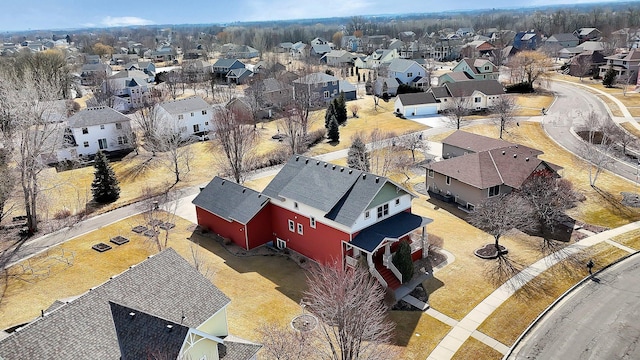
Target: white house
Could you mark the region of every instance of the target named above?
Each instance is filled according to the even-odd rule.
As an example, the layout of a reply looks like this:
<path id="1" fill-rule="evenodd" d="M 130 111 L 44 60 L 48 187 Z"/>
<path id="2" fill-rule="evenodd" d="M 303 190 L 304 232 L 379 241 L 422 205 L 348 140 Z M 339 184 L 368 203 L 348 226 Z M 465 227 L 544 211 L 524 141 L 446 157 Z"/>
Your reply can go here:
<path id="1" fill-rule="evenodd" d="M 70 117 L 67 121 L 77 148 L 77 155 L 82 156 L 93 155 L 99 150 L 111 152 L 130 149 L 132 148 L 131 139 L 132 133 L 130 119 L 121 113 L 111 108 L 104 106 L 89 108 L 82 110 Z"/>
<path id="2" fill-rule="evenodd" d="M 157 105 L 157 110 L 160 116 L 179 126 L 182 137 L 185 139 L 191 136 L 202 136 L 214 130 L 212 123 L 213 108 L 201 98 L 196 96 L 164 102 Z"/>
<path id="3" fill-rule="evenodd" d="M 400 94 L 396 98 L 394 105 L 395 112 L 406 117 L 415 116 L 424 116 L 437 114 L 438 110 L 438 104 L 436 99 L 432 93 L 419 92 L 419 93 Z"/>
<path id="4" fill-rule="evenodd" d="M 428 93 L 432 93 L 439 103 L 440 110 L 444 110 L 448 108 L 453 100 L 457 98 L 462 101 L 469 110 L 478 111 L 492 107 L 497 100 L 505 94 L 505 88 L 496 80 L 475 80 L 471 81 L 462 81 L 444 84 L 443 86 L 433 87 L 428 90 Z"/>
<path id="5" fill-rule="evenodd" d="M 392 60 L 389 64 L 388 69 L 388 77 L 397 79 L 400 83 L 405 84 L 409 84 L 425 76 L 426 72 L 425 68 L 423 67 L 415 61 L 411 60 L 397 58 Z"/>
<path id="6" fill-rule="evenodd" d="M 150 90 L 153 85 L 151 80 L 153 77 L 139 70 L 123 70 L 110 77 L 102 85 L 104 93 L 113 95 L 113 108 L 119 111 L 126 112 L 142 107 L 148 102 L 150 95 Z"/>

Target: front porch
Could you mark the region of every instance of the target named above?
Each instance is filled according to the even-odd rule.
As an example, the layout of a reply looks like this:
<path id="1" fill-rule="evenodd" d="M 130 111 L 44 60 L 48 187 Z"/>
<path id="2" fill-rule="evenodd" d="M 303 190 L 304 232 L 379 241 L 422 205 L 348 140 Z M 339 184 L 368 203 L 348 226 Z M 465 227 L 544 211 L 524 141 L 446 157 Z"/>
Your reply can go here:
<path id="1" fill-rule="evenodd" d="M 360 261 L 364 264 L 365 259 L 370 272 L 381 284 L 385 288 L 389 288 L 395 291 L 411 279 L 402 279 L 402 275 L 392 262 L 392 258 L 401 239 L 407 241 L 411 247 L 411 256 L 413 261 L 428 256 L 428 236 L 425 227 L 434 220 L 406 212 L 402 212 L 364 229 L 349 243 L 344 242 L 345 261 L 347 266 L 356 267 Z"/>

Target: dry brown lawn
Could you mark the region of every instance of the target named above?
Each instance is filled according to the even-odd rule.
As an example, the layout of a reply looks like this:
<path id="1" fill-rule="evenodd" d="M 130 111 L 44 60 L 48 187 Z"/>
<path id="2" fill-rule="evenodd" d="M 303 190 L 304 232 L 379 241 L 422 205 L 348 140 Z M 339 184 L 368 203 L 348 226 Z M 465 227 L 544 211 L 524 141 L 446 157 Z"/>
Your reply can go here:
<path id="1" fill-rule="evenodd" d="M 622 111 L 618 105 L 609 98 L 599 93 L 594 93 L 594 95 L 604 102 L 614 116 L 619 117 L 623 117 L 624 115 Z"/>
<path id="2" fill-rule="evenodd" d="M 576 256 L 572 262 L 564 261 L 549 268 L 524 287 L 519 290 L 492 313 L 477 330 L 508 346 L 512 345 L 517 338 L 534 319 L 557 298 L 569 288 L 588 275 L 584 264 L 592 258 L 596 265 L 596 270 L 603 267 L 629 254 L 627 252 L 606 243 L 600 243 L 588 249 L 584 252 Z"/>
<path id="3" fill-rule="evenodd" d="M 503 355 L 501 353 L 478 340 L 470 337 L 464 342 L 460 348 L 454 355 L 452 359 L 455 360 L 465 360 L 469 359 L 480 360 L 497 360 L 502 359 Z"/>
<path id="4" fill-rule="evenodd" d="M 520 94 L 515 97 L 518 108 L 515 116 L 541 116 L 541 108 L 549 109 L 554 100 L 554 96 L 550 94 Z"/>
<path id="5" fill-rule="evenodd" d="M 640 250 L 640 230 L 634 230 L 621 235 L 615 237 L 611 239 L 616 242 L 629 247 L 636 250 Z"/>
<path id="6" fill-rule="evenodd" d="M 156 252 L 154 248 L 140 236 L 130 231 L 133 226 L 144 223 L 143 216 L 139 215 L 108 226 L 67 242 L 27 262 L 39 275 L 51 266 L 51 275 L 38 278 L 26 275 L 10 278 L 6 295 L 0 305 L 0 329 L 32 320 L 57 299 L 78 295 L 106 281 L 111 277 L 144 260 L 147 256 Z M 185 220 L 175 218 L 176 228 L 170 232 L 169 245 L 190 262 L 194 262 L 190 246 L 196 246 L 209 270 L 209 278 L 232 300 L 228 310 L 230 331 L 254 341 L 260 341 L 255 328 L 263 321 L 287 324 L 300 310 L 298 303 L 305 284 L 304 273 L 295 262 L 279 256 L 236 257 L 232 255 L 213 239 L 192 232 L 193 224 Z M 108 242 L 109 237 L 122 235 L 130 238 L 130 242 L 102 253 L 92 250 L 91 246 L 98 242 Z M 67 266 L 58 259 L 62 253 L 61 249 L 65 249 L 65 254 L 74 253 L 72 266 Z M 22 268 L 18 266 L 11 269 L 13 274 L 22 273 Z M 193 245 L 192 241 L 201 246 Z"/>
<path id="7" fill-rule="evenodd" d="M 396 323 L 395 336 L 397 345 L 404 347 L 400 358 L 409 360 L 418 359 L 424 360 L 428 355 L 446 335 L 450 331 L 451 327 L 423 313 L 416 311 L 392 311 L 389 318 Z"/>
<path id="8" fill-rule="evenodd" d="M 628 122 L 624 122 L 619 124 L 630 133 L 637 137 L 638 138 L 640 138 L 640 129 L 637 128 L 632 124 Z"/>
<path id="9" fill-rule="evenodd" d="M 632 92 L 634 85 L 627 86 L 626 94 L 623 90 L 623 84 L 616 87 L 610 88 L 603 86 L 601 81 L 595 80 L 584 79 L 581 82 L 578 78 L 566 75 L 557 75 L 556 78 L 589 86 L 590 87 L 604 92 L 613 96 L 624 104 L 627 108 L 631 108 L 640 106 L 640 94 L 638 93 Z M 610 108 L 614 116 L 622 116 L 622 113 L 617 105 L 600 95 L 599 97 L 605 101 Z M 638 115 L 632 114 L 634 116 L 640 116 Z"/>

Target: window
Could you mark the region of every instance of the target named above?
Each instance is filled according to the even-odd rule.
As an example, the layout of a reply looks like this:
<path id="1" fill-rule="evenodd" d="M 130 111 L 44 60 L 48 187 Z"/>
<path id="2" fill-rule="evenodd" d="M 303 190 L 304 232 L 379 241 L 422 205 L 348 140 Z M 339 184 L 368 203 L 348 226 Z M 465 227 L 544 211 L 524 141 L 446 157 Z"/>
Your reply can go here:
<path id="1" fill-rule="evenodd" d="M 298 234 L 303 235 L 303 225 L 299 223 L 297 225 L 297 230 Z"/>
<path id="2" fill-rule="evenodd" d="M 107 149 L 107 141 L 104 137 L 103 139 L 98 139 L 99 148 L 102 150 L 105 149 Z"/>
<path id="3" fill-rule="evenodd" d="M 434 171 L 432 169 L 428 169 L 428 177 L 433 178 L 434 176 Z"/>
<path id="4" fill-rule="evenodd" d="M 324 91 L 324 98 L 326 99 L 330 97 L 330 95 L 329 91 Z"/>
<path id="5" fill-rule="evenodd" d="M 277 240 L 276 245 L 278 249 L 282 249 L 286 248 L 286 241 L 282 239 L 277 238 Z"/>
<path id="6" fill-rule="evenodd" d="M 84 147 L 89 147 L 89 142 L 88 141 L 84 141 L 83 144 Z"/>
<path id="7" fill-rule="evenodd" d="M 205 121 L 205 126 L 208 126 L 209 124 L 208 120 L 206 123 Z"/>
<path id="8" fill-rule="evenodd" d="M 451 184 L 451 178 L 450 176 L 446 176 L 446 184 L 449 185 Z"/>
<path id="9" fill-rule="evenodd" d="M 370 211 L 366 211 L 365 214 L 365 219 L 371 218 L 370 217 Z"/>
<path id="10" fill-rule="evenodd" d="M 489 70 L 489 66 L 485 66 L 485 70 Z"/>
<path id="11" fill-rule="evenodd" d="M 295 230 L 295 224 L 293 220 L 288 220 L 288 225 L 289 231 L 294 232 Z"/>
<path id="12" fill-rule="evenodd" d="M 202 115 L 207 115 L 207 110 L 202 110 Z"/>
<path id="13" fill-rule="evenodd" d="M 88 134 L 88 128 L 82 128 L 82 134 Z"/>
<path id="14" fill-rule="evenodd" d="M 194 124 L 193 127 L 193 132 L 196 133 L 200 131 L 200 129 L 199 124 Z"/>
<path id="15" fill-rule="evenodd" d="M 409 72 L 408 74 L 407 72 L 407 77 L 412 77 L 413 75 L 413 73 Z"/>
<path id="16" fill-rule="evenodd" d="M 472 211 L 472 212 L 475 211 L 475 206 L 473 204 L 469 203 L 467 203 L 467 210 Z"/>
<path id="17" fill-rule="evenodd" d="M 194 115 L 193 111 L 192 113 L 191 111 L 190 116 L 193 117 Z"/>
<path id="18" fill-rule="evenodd" d="M 337 81 L 332 81 L 332 85 L 337 85 Z"/>
<path id="19" fill-rule="evenodd" d="M 389 206 L 388 204 L 384 204 L 384 205 L 378 207 L 377 210 L 377 217 L 380 218 L 381 218 L 388 215 L 389 213 Z"/>
<path id="20" fill-rule="evenodd" d="M 294 209 L 298 209 L 298 203 L 296 202 L 294 202 Z"/>
<path id="21" fill-rule="evenodd" d="M 101 124 L 100 127 L 101 130 L 104 130 L 105 128 L 104 124 Z"/>
<path id="22" fill-rule="evenodd" d="M 395 199 L 395 206 L 398 206 L 400 203 L 400 199 L 398 198 L 399 199 Z"/>
<path id="23" fill-rule="evenodd" d="M 181 114 L 179 115 L 178 116 L 178 120 L 183 120 L 183 115 Z"/>
<path id="24" fill-rule="evenodd" d="M 116 129 L 121 130 L 122 128 L 122 124 L 120 123 L 116 123 L 116 125 L 115 123 Z"/>
<path id="25" fill-rule="evenodd" d="M 475 97 L 474 100 L 475 103 L 480 103 L 481 101 L 481 97 Z"/>
<path id="26" fill-rule="evenodd" d="M 316 221 L 314 217 L 310 217 L 310 227 L 312 228 L 316 228 Z"/>
<path id="27" fill-rule="evenodd" d="M 500 185 L 495 185 L 497 186 L 490 187 L 488 190 L 488 195 L 489 197 L 493 197 L 499 195 L 500 191 Z"/>
<path id="28" fill-rule="evenodd" d="M 127 137 L 119 136 L 118 135 L 117 141 L 118 145 L 122 145 L 127 143 L 129 141 L 125 138 Z"/>

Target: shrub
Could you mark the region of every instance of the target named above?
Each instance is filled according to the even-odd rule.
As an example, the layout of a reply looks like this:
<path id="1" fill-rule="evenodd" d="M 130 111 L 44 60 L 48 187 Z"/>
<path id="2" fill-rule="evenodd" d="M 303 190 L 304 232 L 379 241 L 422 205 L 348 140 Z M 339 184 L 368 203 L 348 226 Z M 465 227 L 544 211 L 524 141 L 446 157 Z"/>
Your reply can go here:
<path id="1" fill-rule="evenodd" d="M 54 219 L 59 220 L 61 220 L 70 217 L 72 213 L 71 214 L 71 210 L 70 210 L 66 208 L 63 209 L 58 211 L 53 215 Z"/>
<path id="2" fill-rule="evenodd" d="M 402 275 L 403 283 L 409 281 L 413 276 L 414 269 L 413 268 L 413 262 L 411 256 L 411 248 L 408 242 L 403 240 L 399 244 L 398 248 L 395 254 L 393 255 L 392 260 L 393 263 Z"/>
<path id="3" fill-rule="evenodd" d="M 326 130 L 325 128 L 322 128 L 309 132 L 306 136 L 305 142 L 308 148 L 315 145 L 321 142 L 326 136 Z"/>
<path id="4" fill-rule="evenodd" d="M 530 93 L 534 91 L 534 90 L 531 84 L 525 82 L 521 82 L 523 83 L 512 84 L 505 87 L 507 93 Z"/>

